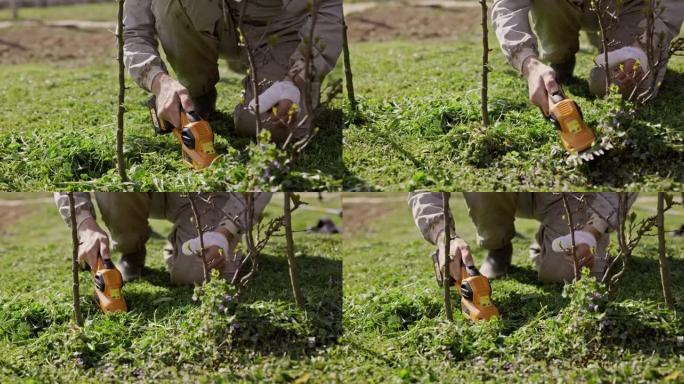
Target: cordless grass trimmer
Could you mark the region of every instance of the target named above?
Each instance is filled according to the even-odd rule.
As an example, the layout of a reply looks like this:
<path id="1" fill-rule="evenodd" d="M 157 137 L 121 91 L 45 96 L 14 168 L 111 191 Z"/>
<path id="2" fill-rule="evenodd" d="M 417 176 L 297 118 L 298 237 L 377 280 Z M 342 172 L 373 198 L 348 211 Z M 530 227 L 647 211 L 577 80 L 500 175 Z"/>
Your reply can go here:
<path id="1" fill-rule="evenodd" d="M 175 127 L 167 121 L 160 119 L 157 112 L 156 101 L 156 97 L 152 96 L 148 101 L 148 105 L 155 132 L 158 134 L 165 134 L 172 133 L 181 145 L 181 151 L 184 161 L 189 165 L 198 170 L 203 169 L 211 165 L 214 160 L 218 157 L 214 148 L 213 139 L 213 132 L 208 122 L 200 117 L 196 112 L 192 111 L 186 112 L 181 109 L 180 115 L 181 127 Z"/>
<path id="2" fill-rule="evenodd" d="M 104 313 L 127 312 L 127 305 L 125 300 L 122 295 L 123 279 L 121 273 L 110 259 L 103 259 L 99 256 L 96 268 L 91 270 L 92 275 L 95 287 L 95 292 L 94 299 Z"/>
<path id="3" fill-rule="evenodd" d="M 566 98 L 562 91 L 559 91 L 550 95 L 551 103 L 549 106 L 550 115 L 546 116 L 555 126 L 559 133 L 562 144 L 566 150 L 571 155 L 565 160 L 569 164 L 578 164 L 591 161 L 613 148 L 612 144 L 606 140 L 602 140 L 597 144 L 595 134 L 588 126 L 584 120 L 582 112 L 576 101 Z"/>
<path id="4" fill-rule="evenodd" d="M 488 279 L 484 276 L 480 274 L 479 270 L 474 266 L 467 266 L 461 265 L 460 281 L 453 281 L 453 285 L 461 295 L 461 310 L 465 317 L 473 321 L 484 320 L 488 320 L 494 317 L 499 317 L 499 313 L 491 298 L 491 286 Z M 439 285 L 443 287 L 443 279 L 439 264 L 437 251 L 432 255 L 436 278 Z"/>

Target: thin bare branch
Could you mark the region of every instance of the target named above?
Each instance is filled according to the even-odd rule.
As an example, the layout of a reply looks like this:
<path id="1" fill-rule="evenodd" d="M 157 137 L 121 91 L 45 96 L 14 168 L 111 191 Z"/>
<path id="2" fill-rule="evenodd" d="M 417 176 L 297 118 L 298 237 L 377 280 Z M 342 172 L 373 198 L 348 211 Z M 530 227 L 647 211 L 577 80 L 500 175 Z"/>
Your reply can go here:
<path id="1" fill-rule="evenodd" d="M 211 278 L 208 268 L 205 252 L 203 233 L 199 215 L 197 209 L 195 200 L 196 196 L 194 197 L 192 193 L 188 193 L 188 198 L 193 215 L 195 225 L 199 239 L 200 243 L 200 249 L 199 253 L 203 264 L 203 277 L 205 283 L 209 282 Z M 199 193 L 194 194 L 199 196 Z"/>
<path id="2" fill-rule="evenodd" d="M 579 279 L 579 270 L 577 266 L 576 244 L 575 239 L 575 227 L 573 221 L 573 214 L 570 209 L 567 196 L 564 191 L 561 195 L 566 215 L 566 218 L 571 237 L 571 246 L 573 265 L 574 275 L 574 279 L 577 280 Z"/>
<path id="3" fill-rule="evenodd" d="M 449 203 L 450 193 L 444 191 L 442 194 L 444 229 L 444 242 L 443 246 L 444 258 L 444 264 L 442 268 L 442 277 L 443 297 L 447 320 L 453 321 L 453 312 L 450 295 L 450 288 L 452 284 L 451 276 L 449 272 L 449 268 L 451 261 L 450 250 L 451 232 L 450 208 Z"/>

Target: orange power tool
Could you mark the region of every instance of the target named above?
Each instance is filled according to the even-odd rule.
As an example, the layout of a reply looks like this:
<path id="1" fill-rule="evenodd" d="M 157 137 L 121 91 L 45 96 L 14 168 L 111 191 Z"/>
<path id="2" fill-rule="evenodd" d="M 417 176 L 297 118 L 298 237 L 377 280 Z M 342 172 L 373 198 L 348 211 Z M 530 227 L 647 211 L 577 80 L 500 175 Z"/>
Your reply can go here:
<path id="1" fill-rule="evenodd" d="M 572 155 L 567 161 L 570 163 L 578 163 L 592 161 L 597 157 L 603 155 L 605 151 L 611 149 L 612 145 L 605 140 L 596 146 L 596 138 L 593 131 L 589 128 L 584 120 L 582 112 L 576 101 L 566 98 L 562 91 L 558 91 L 550 96 L 552 103 L 549 105 L 550 113 L 547 117 L 553 123 L 559 132 L 562 144 L 566 150 Z"/>
<path id="2" fill-rule="evenodd" d="M 491 286 L 488 279 L 484 276 L 480 274 L 479 270 L 474 266 L 470 266 L 466 267 L 461 264 L 461 280 L 453 282 L 454 287 L 458 290 L 461 296 L 461 308 L 465 317 L 473 321 L 484 320 L 488 320 L 494 317 L 499 317 L 499 312 L 491 299 Z M 435 273 L 439 286 L 443 286 L 443 279 L 438 260 L 438 251 L 432 254 Z"/>
<path id="3" fill-rule="evenodd" d="M 461 281 L 455 283 L 455 286 L 460 287 L 461 301 L 461 308 L 464 315 L 473 321 L 482 320 L 487 320 L 493 317 L 499 317 L 498 310 L 491 300 L 491 286 L 488 279 L 479 273 L 478 269 L 474 266 L 465 267 L 461 266 Z"/>
<path id="4" fill-rule="evenodd" d="M 110 259 L 105 259 L 99 258 L 96 269 L 91 271 L 95 286 L 95 300 L 104 313 L 127 312 L 127 305 L 122 295 L 123 280 L 121 274 Z"/>
<path id="5" fill-rule="evenodd" d="M 180 115 L 181 127 L 175 127 L 167 121 L 160 119 L 157 112 L 156 101 L 156 97 L 154 96 L 148 100 L 148 105 L 154 128 L 157 134 L 163 134 L 172 133 L 181 145 L 181 151 L 184 161 L 189 165 L 198 170 L 203 169 L 211 165 L 214 160 L 218 157 L 214 148 L 213 139 L 213 132 L 208 122 L 204 120 L 194 111 L 186 112 L 182 110 Z"/>

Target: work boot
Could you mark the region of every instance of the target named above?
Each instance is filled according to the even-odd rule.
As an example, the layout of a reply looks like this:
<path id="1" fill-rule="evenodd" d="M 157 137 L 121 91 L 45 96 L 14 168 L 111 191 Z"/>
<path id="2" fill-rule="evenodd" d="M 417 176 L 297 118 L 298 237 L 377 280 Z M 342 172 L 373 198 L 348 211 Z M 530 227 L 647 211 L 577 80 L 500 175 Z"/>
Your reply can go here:
<path id="1" fill-rule="evenodd" d="M 215 88 L 213 88 L 212 91 L 206 93 L 206 94 L 192 98 L 193 103 L 195 107 L 195 111 L 205 120 L 210 120 L 210 118 L 214 113 L 216 109 L 217 96 L 217 92 Z"/>
<path id="2" fill-rule="evenodd" d="M 574 69 L 576 62 L 574 54 L 570 59 L 562 63 L 558 64 L 552 64 L 550 65 L 556 74 L 556 81 L 562 85 L 572 82 Z"/>
<path id="3" fill-rule="evenodd" d="M 529 256 L 531 260 L 535 261 L 535 263 L 539 263 L 538 259 L 541 255 L 541 246 L 535 241 L 530 245 L 529 250 Z"/>
<path id="4" fill-rule="evenodd" d="M 589 73 L 588 81 L 589 89 L 592 94 L 597 97 L 603 97 L 607 92 L 605 77 L 605 67 L 601 66 L 595 66 Z"/>
<path id="5" fill-rule="evenodd" d="M 487 255 L 480 269 L 480 272 L 489 279 L 494 279 L 506 274 L 511 263 L 513 248 L 510 243 L 503 247 L 495 250 L 489 250 Z"/>
<path id="6" fill-rule="evenodd" d="M 141 251 L 124 254 L 123 253 L 117 264 L 117 268 L 121 272 L 124 283 L 140 279 L 142 275 L 143 268 L 145 263 L 146 251 L 144 247 Z"/>

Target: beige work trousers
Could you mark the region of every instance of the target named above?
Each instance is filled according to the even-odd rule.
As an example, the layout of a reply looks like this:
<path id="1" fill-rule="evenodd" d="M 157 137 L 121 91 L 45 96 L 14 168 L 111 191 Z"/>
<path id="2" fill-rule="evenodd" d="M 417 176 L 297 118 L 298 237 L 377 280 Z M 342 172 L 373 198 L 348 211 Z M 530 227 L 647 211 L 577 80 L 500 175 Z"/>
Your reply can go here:
<path id="1" fill-rule="evenodd" d="M 149 218 L 170 220 L 174 225 L 164 251 L 164 256 L 172 281 L 177 284 L 200 284 L 203 280 L 203 261 L 195 255 L 187 256 L 180 251 L 183 243 L 188 240 L 197 237 L 197 231 L 193 219 L 193 214 L 187 197 L 179 193 L 125 193 L 119 192 L 103 193 L 97 192 L 95 196 L 104 222 L 110 233 L 112 249 L 123 254 L 138 254 L 143 258 L 145 245 L 150 235 Z M 240 217 L 244 215 L 245 200 L 241 193 L 208 193 L 195 200 L 201 225 L 210 230 L 226 217 Z M 232 260 L 235 249 L 240 240 L 240 236 L 230 236 L 229 241 L 229 253 L 221 273 L 224 278 L 231 279 L 235 270 L 235 264 Z M 258 219 L 272 196 L 268 193 L 259 193 L 255 200 L 254 218 Z"/>
<path id="2" fill-rule="evenodd" d="M 152 9 L 156 22 L 156 31 L 169 63 L 175 72 L 179 80 L 188 90 L 193 101 L 200 100 L 204 102 L 217 98 L 215 86 L 219 80 L 218 58 L 225 58 L 231 68 L 246 68 L 246 53 L 239 47 L 236 30 L 228 12 L 224 15 L 222 1 L 204 2 L 197 2 L 190 0 L 158 0 L 153 3 Z M 287 75 L 290 69 L 290 58 L 300 43 L 299 30 L 279 31 L 279 41 L 259 44 L 251 49 L 256 69 L 259 94 L 269 87 L 273 82 L 281 80 Z M 242 81 L 244 98 L 235 108 L 234 113 L 235 130 L 240 134 L 250 136 L 256 135 L 256 114 L 246 106 L 253 97 L 249 75 Z M 267 118 L 269 111 L 261 111 L 262 129 L 270 130 L 273 141 L 284 142 L 290 133 L 287 129 L 274 127 Z M 301 124 L 292 124 L 299 127 L 292 135 L 297 138 L 304 135 L 310 126 L 311 119 L 307 119 Z M 320 84 L 312 84 L 312 98 L 314 106 L 318 105 Z M 299 119 L 303 121 L 309 112 L 305 105 L 300 105 Z M 250 27 L 245 25 L 246 30 Z"/>
<path id="3" fill-rule="evenodd" d="M 547 282 L 571 281 L 574 276 L 573 266 L 567 261 L 565 254 L 554 252 L 551 245 L 555 238 L 566 235 L 569 231 L 564 207 L 560 196 L 552 193 L 505 193 L 463 192 L 469 210 L 469 214 L 477 230 L 478 245 L 489 250 L 502 248 L 511 242 L 515 234 L 514 222 L 516 217 L 536 219 L 541 223 L 536 234 L 536 240 L 541 249 L 535 258 L 536 267 L 540 281 Z M 604 235 L 597 245 L 594 265 L 591 271 L 592 276 L 601 277 L 606 267 L 606 249 L 609 243 L 609 235 Z M 576 199 L 568 199 L 575 223 L 585 223 L 589 221 L 592 211 L 585 206 L 581 207 Z M 585 197 L 590 204 L 595 197 L 589 192 Z"/>

